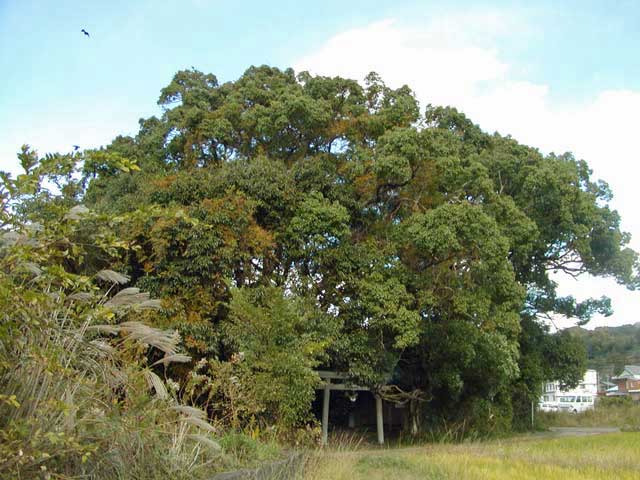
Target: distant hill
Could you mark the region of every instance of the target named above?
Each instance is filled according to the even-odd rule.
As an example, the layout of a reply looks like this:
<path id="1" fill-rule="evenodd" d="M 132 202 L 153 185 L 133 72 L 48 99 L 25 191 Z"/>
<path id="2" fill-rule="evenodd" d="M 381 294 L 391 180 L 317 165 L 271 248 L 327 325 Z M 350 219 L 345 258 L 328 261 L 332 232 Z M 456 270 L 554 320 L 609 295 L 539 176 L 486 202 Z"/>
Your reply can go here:
<path id="1" fill-rule="evenodd" d="M 588 368 L 596 369 L 604 378 L 620 373 L 626 364 L 633 364 L 640 365 L 640 322 L 616 327 L 600 327 L 590 330 L 579 327 L 573 327 L 568 329 L 573 334 L 583 339 L 587 350 Z"/>

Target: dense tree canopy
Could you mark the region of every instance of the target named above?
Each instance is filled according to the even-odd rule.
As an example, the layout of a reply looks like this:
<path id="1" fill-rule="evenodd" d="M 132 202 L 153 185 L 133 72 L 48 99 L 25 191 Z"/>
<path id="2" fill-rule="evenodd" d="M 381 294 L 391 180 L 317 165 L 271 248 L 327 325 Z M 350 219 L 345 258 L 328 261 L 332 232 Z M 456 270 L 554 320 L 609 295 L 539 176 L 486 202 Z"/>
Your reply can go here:
<path id="1" fill-rule="evenodd" d="M 551 272 L 607 276 L 630 288 L 638 287 L 638 256 L 626 246 L 630 236 L 620 231 L 620 216 L 607 206 L 612 194 L 605 183 L 593 180 L 587 164 L 569 154 L 547 156 L 508 137 L 487 134 L 454 108 L 427 106 L 422 112 L 410 88 L 389 89 L 378 75 L 370 74 L 363 83 L 265 67 L 249 68 L 237 81 L 220 84 L 215 76 L 193 70 L 178 72 L 159 97 L 164 115 L 141 120 L 136 137 L 118 137 L 106 148 L 82 153 L 82 180 L 68 175 L 62 203 L 82 203 L 111 218 L 113 233 L 126 245 L 117 261 L 136 285 L 163 299 L 163 325 L 179 328 L 192 355 L 236 364 L 238 351 L 246 352 L 244 375 L 276 386 L 283 373 L 269 365 L 294 364 L 301 397 L 280 408 L 273 391 L 262 411 L 293 424 L 306 418 L 300 406 L 313 397 L 311 370 L 319 365 L 348 372 L 359 382 L 374 386 L 390 381 L 406 391 L 421 391 L 431 411 L 456 420 L 470 415 L 491 428 L 511 425 L 512 412 L 536 396 L 545 377 L 575 383 L 584 367 L 584 355 L 569 338 L 551 336 L 542 318 L 562 313 L 586 321 L 593 312 L 609 312 L 607 298 L 580 303 L 557 295 Z M 35 221 L 47 212 L 38 200 L 45 193 L 35 191 L 23 213 Z M 102 268 L 100 257 L 86 261 L 90 268 Z"/>

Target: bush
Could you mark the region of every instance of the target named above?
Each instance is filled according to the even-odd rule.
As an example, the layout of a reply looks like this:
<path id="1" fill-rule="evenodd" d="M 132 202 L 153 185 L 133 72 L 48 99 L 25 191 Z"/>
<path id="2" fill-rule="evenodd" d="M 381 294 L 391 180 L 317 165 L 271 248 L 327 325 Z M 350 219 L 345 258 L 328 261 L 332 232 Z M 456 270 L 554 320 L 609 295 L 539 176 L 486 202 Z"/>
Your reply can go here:
<path id="1" fill-rule="evenodd" d="M 632 408 L 634 405 L 639 406 L 638 402 L 636 402 L 629 396 L 617 396 L 615 397 L 606 397 L 598 399 L 598 400 L 595 406 L 600 409 L 611 408 Z"/>
<path id="2" fill-rule="evenodd" d="M 277 444 L 264 438 L 260 440 L 244 433 L 238 432 L 230 432 L 220 437 L 220 443 L 225 453 L 225 457 L 231 466 L 256 466 L 266 461 L 277 459 L 280 454 L 280 450 Z"/>
<path id="3" fill-rule="evenodd" d="M 274 425 L 285 434 L 311 420 L 311 406 L 319 380 L 318 374 L 314 370 L 325 355 L 325 350 L 334 332 L 332 319 L 318 311 L 314 304 L 307 304 L 303 299 L 287 297 L 281 289 L 273 287 L 261 287 L 252 289 L 236 289 L 233 293 L 229 318 L 224 324 L 225 334 L 230 347 L 237 352 L 231 362 L 244 364 L 237 371 L 236 380 L 255 402 L 255 415 L 265 426 Z"/>

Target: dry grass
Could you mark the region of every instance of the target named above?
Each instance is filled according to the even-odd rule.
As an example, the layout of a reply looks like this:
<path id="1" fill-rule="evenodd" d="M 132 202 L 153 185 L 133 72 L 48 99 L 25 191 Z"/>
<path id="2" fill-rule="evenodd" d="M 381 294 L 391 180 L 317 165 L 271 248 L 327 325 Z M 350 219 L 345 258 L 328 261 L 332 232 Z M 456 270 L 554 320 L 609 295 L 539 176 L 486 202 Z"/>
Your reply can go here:
<path id="1" fill-rule="evenodd" d="M 608 478 L 625 479 L 638 479 L 638 452 L 640 448 L 640 433 L 619 433 L 586 437 L 535 439 L 530 437 L 510 440 L 456 445 L 433 445 L 404 449 L 388 449 L 357 451 L 328 451 L 311 461 L 305 480 L 317 480 L 330 478 L 334 480 L 372 480 L 393 478 L 399 480 L 422 479 L 544 479 L 583 480 Z"/>
<path id="2" fill-rule="evenodd" d="M 96 317 L 110 318 L 105 307 L 65 296 L 64 289 L 32 288 L 13 281 L 0 269 L 0 380 L 0 478 L 88 478 L 112 479 L 193 478 L 207 476 L 221 464 L 220 446 L 216 443 L 203 411 L 178 405 L 168 392 L 164 380 L 148 366 L 146 354 L 151 348 L 164 357 L 158 363 L 164 364 L 189 358 L 177 352 L 179 338 L 175 332 L 160 330 L 134 321 L 92 326 Z"/>

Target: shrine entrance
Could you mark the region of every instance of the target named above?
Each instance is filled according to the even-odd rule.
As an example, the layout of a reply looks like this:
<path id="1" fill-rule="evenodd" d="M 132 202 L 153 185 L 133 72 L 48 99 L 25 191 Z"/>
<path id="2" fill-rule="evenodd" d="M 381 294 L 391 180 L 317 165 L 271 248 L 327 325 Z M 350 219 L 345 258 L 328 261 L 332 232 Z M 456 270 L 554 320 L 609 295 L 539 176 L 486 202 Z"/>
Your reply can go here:
<path id="1" fill-rule="evenodd" d="M 380 445 L 384 444 L 384 426 L 382 397 L 371 390 L 370 388 L 357 385 L 349 382 L 347 374 L 333 371 L 317 371 L 323 383 L 317 388 L 323 390 L 322 405 L 322 444 L 326 446 L 328 439 L 329 413 L 331 397 L 331 391 L 339 391 L 355 395 L 359 392 L 369 392 L 375 397 L 376 422 L 377 440 Z M 352 419 L 350 416 L 349 421 L 351 427 Z"/>

